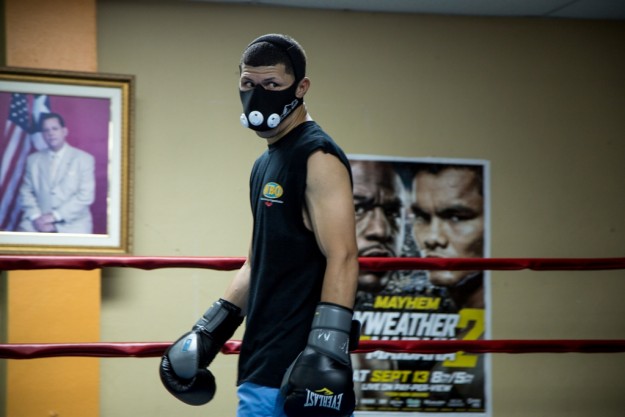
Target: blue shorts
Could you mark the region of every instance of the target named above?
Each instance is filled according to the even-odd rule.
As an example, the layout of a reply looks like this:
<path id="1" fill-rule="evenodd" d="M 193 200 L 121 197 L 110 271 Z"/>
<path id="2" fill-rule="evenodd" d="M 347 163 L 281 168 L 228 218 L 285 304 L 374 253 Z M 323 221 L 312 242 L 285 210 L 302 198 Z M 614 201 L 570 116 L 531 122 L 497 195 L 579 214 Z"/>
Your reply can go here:
<path id="1" fill-rule="evenodd" d="M 237 417 L 287 417 L 283 410 L 284 404 L 284 398 L 280 393 L 280 389 L 261 386 L 253 383 L 247 382 L 240 385 L 237 390 L 239 401 L 237 412 Z"/>

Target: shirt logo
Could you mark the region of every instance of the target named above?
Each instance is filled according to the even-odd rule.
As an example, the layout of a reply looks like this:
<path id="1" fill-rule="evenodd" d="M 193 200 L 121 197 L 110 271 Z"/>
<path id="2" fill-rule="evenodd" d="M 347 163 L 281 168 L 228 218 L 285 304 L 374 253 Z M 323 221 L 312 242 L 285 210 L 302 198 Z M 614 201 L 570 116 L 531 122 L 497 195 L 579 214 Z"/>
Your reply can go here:
<path id="1" fill-rule="evenodd" d="M 284 194 L 284 190 L 280 184 L 273 182 L 269 182 L 264 185 L 261 200 L 265 202 L 265 205 L 269 207 L 273 205 L 273 203 L 282 203 L 284 202 L 278 199 Z"/>

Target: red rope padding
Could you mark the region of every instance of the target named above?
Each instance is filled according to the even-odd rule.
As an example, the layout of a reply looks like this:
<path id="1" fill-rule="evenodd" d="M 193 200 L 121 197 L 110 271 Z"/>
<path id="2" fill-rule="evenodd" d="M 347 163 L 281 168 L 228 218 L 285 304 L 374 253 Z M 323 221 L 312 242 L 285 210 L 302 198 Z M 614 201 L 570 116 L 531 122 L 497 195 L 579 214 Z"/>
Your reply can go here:
<path id="1" fill-rule="evenodd" d="M 376 351 L 415 353 L 451 353 L 460 351 L 477 354 L 488 353 L 515 353 L 519 354 L 536 353 L 618 353 L 625 352 L 625 340 L 476 340 L 472 341 L 462 340 L 384 341 L 363 340 L 355 353 L 364 353 Z M 0 358 L 9 359 L 30 359 L 65 356 L 84 357 L 160 357 L 171 343 L 167 342 L 147 343 L 114 343 L 40 344 L 0 344 Z M 239 354 L 241 342 L 232 340 L 226 343 L 222 349 L 223 354 Z"/>
<path id="2" fill-rule="evenodd" d="M 366 257 L 359 259 L 361 269 L 369 271 L 404 270 L 518 270 L 527 269 L 541 271 L 570 270 L 604 270 L 625 269 L 625 258 L 452 258 L 447 259 L 437 258 L 386 258 Z M 246 259 L 239 257 L 156 257 L 134 256 L 66 256 L 26 255 L 22 256 L 0 255 L 0 270 L 70 269 L 92 270 L 107 267 L 126 267 L 150 270 L 162 268 L 200 268 L 226 271 L 239 269 Z"/>

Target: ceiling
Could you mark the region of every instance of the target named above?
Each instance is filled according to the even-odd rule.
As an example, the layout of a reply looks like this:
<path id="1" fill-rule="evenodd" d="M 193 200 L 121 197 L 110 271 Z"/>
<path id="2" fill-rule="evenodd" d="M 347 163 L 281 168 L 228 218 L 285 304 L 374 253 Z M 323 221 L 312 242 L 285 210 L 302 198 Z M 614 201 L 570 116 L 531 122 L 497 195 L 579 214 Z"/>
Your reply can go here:
<path id="1" fill-rule="evenodd" d="M 381 12 L 477 16 L 514 17 L 559 18 L 625 20 L 625 0 L 195 0 L 220 3 L 232 3 L 322 9 Z"/>

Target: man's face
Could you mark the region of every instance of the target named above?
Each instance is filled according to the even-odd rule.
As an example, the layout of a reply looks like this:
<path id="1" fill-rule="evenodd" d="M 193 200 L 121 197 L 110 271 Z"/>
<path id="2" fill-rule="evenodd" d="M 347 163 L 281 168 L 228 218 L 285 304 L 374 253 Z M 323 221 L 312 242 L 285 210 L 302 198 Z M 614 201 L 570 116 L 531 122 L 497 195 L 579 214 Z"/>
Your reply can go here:
<path id="1" fill-rule="evenodd" d="M 365 161 L 351 161 L 351 165 L 354 184 L 353 193 L 356 221 L 356 233 L 359 256 L 364 257 L 394 257 L 397 253 L 397 240 L 400 229 L 401 215 L 401 200 L 398 179 L 390 164 L 381 162 Z M 359 279 L 362 288 L 375 289 L 381 285 L 381 277 L 384 273 L 368 273 L 364 272 Z"/>
<path id="2" fill-rule="evenodd" d="M 239 89 L 243 92 L 253 90 L 256 86 L 260 85 L 264 90 L 276 92 L 285 90 L 292 86 L 295 81 L 294 75 L 286 72 L 286 68 L 284 64 L 279 64 L 268 66 L 250 66 L 242 64 L 239 85 Z M 280 123 L 276 128 L 265 131 L 257 131 L 256 134 L 262 138 L 268 139 L 279 135 L 288 127 L 286 123 Z"/>
<path id="3" fill-rule="evenodd" d="M 61 125 L 59 120 L 55 118 L 50 118 L 45 120 L 42 125 L 42 134 L 44 139 L 48 145 L 51 150 L 56 151 L 60 150 L 65 143 L 68 132 L 67 128 L 62 126 Z"/>
<path id="4" fill-rule="evenodd" d="M 457 258 L 483 257 L 484 226 L 483 207 L 480 179 L 472 170 L 448 168 L 437 174 L 421 172 L 415 177 L 413 184 L 413 202 L 411 209 L 414 219 L 414 236 L 424 257 Z M 430 280 L 434 285 L 453 286 L 472 271 L 430 271 Z"/>

